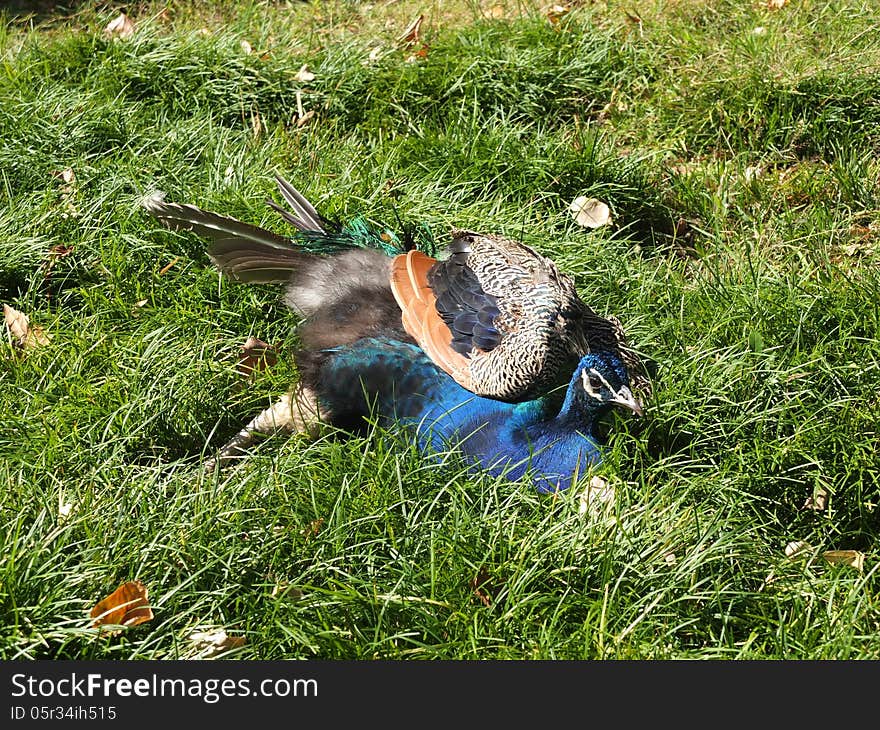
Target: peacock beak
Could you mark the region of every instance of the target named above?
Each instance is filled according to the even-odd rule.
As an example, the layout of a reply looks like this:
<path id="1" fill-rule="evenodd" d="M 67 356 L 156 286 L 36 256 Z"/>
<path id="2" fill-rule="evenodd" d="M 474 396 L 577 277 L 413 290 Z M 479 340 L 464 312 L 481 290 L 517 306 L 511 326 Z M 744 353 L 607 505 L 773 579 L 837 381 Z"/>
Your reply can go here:
<path id="1" fill-rule="evenodd" d="M 643 408 L 628 386 L 622 386 L 617 392 L 614 398 L 610 400 L 610 403 L 617 405 L 632 411 L 639 416 L 643 416 Z"/>

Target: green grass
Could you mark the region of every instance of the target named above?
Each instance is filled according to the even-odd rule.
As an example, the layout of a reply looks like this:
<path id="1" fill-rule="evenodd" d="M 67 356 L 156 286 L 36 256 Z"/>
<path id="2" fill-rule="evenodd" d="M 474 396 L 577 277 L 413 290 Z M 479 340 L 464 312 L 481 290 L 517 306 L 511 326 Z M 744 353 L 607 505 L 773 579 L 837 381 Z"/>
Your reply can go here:
<path id="1" fill-rule="evenodd" d="M 880 162 L 880 58 L 874 2 L 789 2 L 781 11 L 741 2 L 586 3 L 554 26 L 530 3 L 503 3 L 505 17 L 489 19 L 470 3 L 188 3 L 132 5 L 138 32 L 126 41 L 102 35 L 113 7 L 35 17 L 6 15 L 0 35 L 0 300 L 26 313 L 52 336 L 50 345 L 25 352 L 0 344 L 0 658 L 179 658 L 197 655 L 189 633 L 217 626 L 248 641 L 230 656 L 245 658 L 581 658 L 880 659 L 878 394 L 880 390 Z M 657 372 L 647 419 L 617 423 L 600 473 L 617 488 L 608 508 L 580 514 L 579 489 L 547 498 L 523 485 L 468 475 L 452 453 L 441 466 L 425 463 L 401 434 L 376 430 L 366 438 L 270 439 L 243 465 L 219 475 L 202 470 L 201 460 L 296 380 L 287 358 L 246 383 L 236 371 L 238 348 L 250 334 L 292 351 L 297 319 L 278 302 L 278 290 L 219 282 L 198 238 L 164 231 L 137 207 L 149 190 L 284 231 L 265 203 L 277 171 L 330 215 L 368 214 L 393 226 L 395 213 L 443 232 L 454 226 L 522 236 L 575 276 L 581 295 L 599 312 L 616 314 Z M 89 628 L 88 609 L 122 582 L 137 578 L 148 586 L 155 619 L 112 637 Z M 592 232 L 575 226 L 566 207 L 580 193 L 608 201 L 615 223 Z M 410 62 L 393 40 L 420 11 L 428 55 Z M 828 563 L 821 554 L 836 548 L 864 552 L 863 570 Z M 784 553 L 789 541 L 805 540 L 812 549 L 795 559 Z M 823 511 L 801 508 L 819 490 L 829 495 Z M 298 127 L 296 91 L 313 120 Z M 303 63 L 317 75 L 313 83 L 294 80 Z M 67 188 L 59 173 L 69 167 L 77 179 Z"/>

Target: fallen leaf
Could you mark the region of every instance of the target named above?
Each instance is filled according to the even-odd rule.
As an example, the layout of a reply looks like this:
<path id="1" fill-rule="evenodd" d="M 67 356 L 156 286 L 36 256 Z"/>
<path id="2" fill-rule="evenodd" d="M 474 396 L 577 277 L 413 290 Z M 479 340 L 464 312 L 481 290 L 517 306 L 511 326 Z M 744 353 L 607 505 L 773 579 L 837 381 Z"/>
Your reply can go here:
<path id="1" fill-rule="evenodd" d="M 494 598 L 497 597 L 499 587 L 496 580 L 488 571 L 485 566 L 481 566 L 477 574 L 471 581 L 470 586 L 475 596 L 487 607 L 491 605 Z"/>
<path id="2" fill-rule="evenodd" d="M 583 227 L 594 229 L 609 224 L 611 221 L 610 210 L 607 204 L 597 199 L 584 196 L 578 196 L 571 204 L 569 209 L 577 224 Z"/>
<path id="3" fill-rule="evenodd" d="M 74 250 L 73 246 L 68 246 L 64 244 L 56 244 L 50 248 L 48 254 L 51 259 L 59 259 L 71 254 Z"/>
<path id="4" fill-rule="evenodd" d="M 309 523 L 303 530 L 302 533 L 305 538 L 310 539 L 317 535 L 324 522 L 324 518 L 317 518 Z"/>
<path id="5" fill-rule="evenodd" d="M 300 600 L 304 594 L 300 588 L 298 588 L 283 581 L 275 584 L 271 592 L 271 597 L 279 599 L 287 599 L 295 601 Z"/>
<path id="6" fill-rule="evenodd" d="M 543 8 L 544 14 L 552 24 L 556 24 L 566 15 L 570 12 L 570 8 L 568 5 L 552 4 Z"/>
<path id="7" fill-rule="evenodd" d="M 246 39 L 242 39 L 239 44 L 241 49 L 246 55 L 250 55 L 253 53 L 253 49 L 250 43 Z"/>
<path id="8" fill-rule="evenodd" d="M 104 32 L 119 38 L 129 38 L 134 32 L 135 28 L 134 24 L 131 20 L 125 13 L 121 13 L 118 17 L 113 20 L 105 27 Z"/>
<path id="9" fill-rule="evenodd" d="M 803 504 L 802 509 L 809 509 L 817 511 L 824 511 L 827 504 L 828 492 L 825 488 L 821 487 L 815 491 L 813 495 L 807 498 Z"/>
<path id="10" fill-rule="evenodd" d="M 427 57 L 429 49 L 427 45 L 422 45 L 419 49 L 410 54 L 405 60 L 408 62 L 413 62 Z"/>
<path id="11" fill-rule="evenodd" d="M 766 7 L 771 10 L 776 10 L 781 9 L 787 4 L 788 0 L 767 0 Z"/>
<path id="12" fill-rule="evenodd" d="M 806 541 L 790 541 L 785 548 L 785 555 L 790 558 L 801 555 L 812 550 L 812 548 Z"/>
<path id="13" fill-rule="evenodd" d="M 276 364 L 277 360 L 277 351 L 275 347 L 252 336 L 251 335 L 240 349 L 239 354 L 238 372 L 242 375 L 246 377 L 250 375 L 257 370 L 263 370 Z"/>
<path id="14" fill-rule="evenodd" d="M 135 580 L 124 583 L 111 594 L 100 601 L 92 608 L 90 615 L 93 620 L 92 627 L 109 624 L 113 625 L 134 626 L 152 620 L 153 614 L 148 602 L 148 590 L 141 581 Z"/>
<path id="15" fill-rule="evenodd" d="M 499 5 L 493 5 L 484 12 L 487 17 L 495 19 L 499 19 L 503 18 L 505 14 L 505 10 L 503 6 Z"/>
<path id="16" fill-rule="evenodd" d="M 294 79 L 299 82 L 303 83 L 307 83 L 312 81 L 316 78 L 314 73 L 309 70 L 306 64 L 303 64 L 297 73 L 295 74 Z"/>
<path id="17" fill-rule="evenodd" d="M 27 350 L 48 344 L 51 337 L 40 327 L 30 325 L 28 316 L 8 305 L 4 304 L 3 307 L 5 323 L 11 336 L 14 340 L 13 344 L 22 349 Z"/>
<path id="18" fill-rule="evenodd" d="M 58 510 L 59 522 L 63 522 L 67 520 L 73 512 L 74 508 L 73 502 L 67 501 L 63 493 L 59 493 L 58 500 Z"/>
<path id="19" fill-rule="evenodd" d="M 179 261 L 179 257 L 175 257 L 175 258 L 161 269 L 159 271 L 157 275 L 162 276 L 166 273 Z"/>
<path id="20" fill-rule="evenodd" d="M 61 179 L 63 184 L 61 186 L 61 195 L 65 210 L 63 217 L 71 216 L 76 217 L 78 212 L 74 204 L 77 189 L 76 184 L 76 176 L 74 170 L 69 167 L 59 171 L 54 171 L 52 175 Z"/>
<path id="21" fill-rule="evenodd" d="M 220 653 L 240 648 L 246 644 L 246 637 L 234 636 L 229 636 L 223 628 L 212 631 L 196 631 L 191 633 L 188 637 L 201 656 L 205 658 L 212 657 Z"/>
<path id="22" fill-rule="evenodd" d="M 861 572 L 863 570 L 865 554 L 855 550 L 831 550 L 823 552 L 823 556 L 825 560 L 832 564 L 843 564 L 854 568 Z"/>
<path id="23" fill-rule="evenodd" d="M 424 19 L 424 15 L 422 14 L 415 18 L 401 35 L 397 39 L 398 43 L 408 47 L 416 44 L 420 41 L 420 29 Z"/>
<path id="24" fill-rule="evenodd" d="M 301 116 L 296 120 L 296 127 L 300 128 L 307 124 L 314 116 L 315 114 L 314 110 L 310 110 Z"/>
<path id="25" fill-rule="evenodd" d="M 600 507 L 613 501 L 615 495 L 615 491 L 612 485 L 604 478 L 600 476 L 594 476 L 579 497 L 579 514 L 583 515 L 593 508 Z"/>

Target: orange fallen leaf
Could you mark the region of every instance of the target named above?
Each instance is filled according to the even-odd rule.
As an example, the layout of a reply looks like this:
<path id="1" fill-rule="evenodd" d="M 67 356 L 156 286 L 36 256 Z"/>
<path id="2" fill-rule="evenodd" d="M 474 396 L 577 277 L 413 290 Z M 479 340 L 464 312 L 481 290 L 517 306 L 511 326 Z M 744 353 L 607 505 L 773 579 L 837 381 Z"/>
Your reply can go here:
<path id="1" fill-rule="evenodd" d="M 175 257 L 175 258 L 161 269 L 159 270 L 158 275 L 162 276 L 165 274 L 179 261 L 179 257 Z"/>
<path id="2" fill-rule="evenodd" d="M 398 43 L 408 46 L 416 45 L 420 39 L 420 29 L 424 19 L 424 15 L 422 14 L 415 18 L 401 35 L 397 39 Z"/>
<path id="3" fill-rule="evenodd" d="M 250 375 L 256 370 L 262 370 L 277 363 L 277 351 L 275 347 L 252 336 L 250 336 L 241 348 L 239 353 L 240 357 L 238 365 L 238 372 L 242 375 L 246 377 Z"/>
<path id="4" fill-rule="evenodd" d="M 133 34 L 135 29 L 134 24 L 131 20 L 125 13 L 121 13 L 118 17 L 113 20 L 105 27 L 104 32 L 108 34 L 121 38 L 128 38 Z"/>
<path id="5" fill-rule="evenodd" d="M 51 338 L 44 332 L 43 328 L 30 325 L 28 316 L 8 305 L 4 304 L 3 308 L 5 323 L 11 336 L 14 340 L 14 344 L 21 349 L 27 350 L 48 344 Z"/>
<path id="6" fill-rule="evenodd" d="M 153 618 L 153 613 L 149 605 L 147 588 L 138 579 L 124 583 L 112 593 L 100 601 L 91 609 L 90 616 L 94 619 L 92 627 L 108 624 L 114 625 L 133 626 L 149 621 Z"/>

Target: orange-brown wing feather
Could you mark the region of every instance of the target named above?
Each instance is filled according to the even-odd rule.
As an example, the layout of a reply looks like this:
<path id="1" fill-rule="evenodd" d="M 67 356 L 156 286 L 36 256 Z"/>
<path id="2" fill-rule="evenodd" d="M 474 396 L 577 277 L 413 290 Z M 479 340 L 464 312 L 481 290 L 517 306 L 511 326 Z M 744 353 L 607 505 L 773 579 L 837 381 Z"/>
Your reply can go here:
<path id="1" fill-rule="evenodd" d="M 436 260 L 418 251 L 413 250 L 398 256 L 392 261 L 391 286 L 395 298 L 401 309 L 403 326 L 436 365 L 453 377 L 457 382 L 468 390 L 472 389 L 468 359 L 451 348 L 452 335 L 448 327 L 437 312 L 435 305 L 435 298 L 428 284 L 427 275 Z"/>

